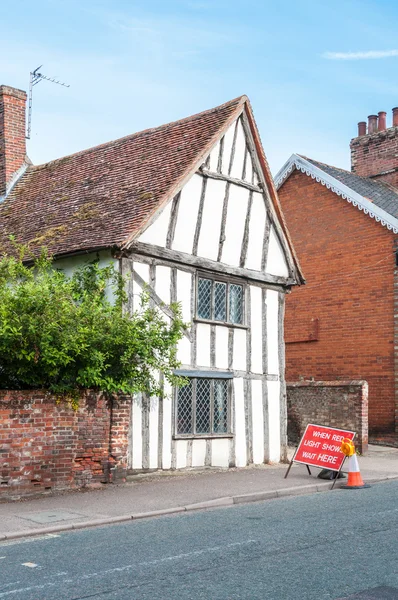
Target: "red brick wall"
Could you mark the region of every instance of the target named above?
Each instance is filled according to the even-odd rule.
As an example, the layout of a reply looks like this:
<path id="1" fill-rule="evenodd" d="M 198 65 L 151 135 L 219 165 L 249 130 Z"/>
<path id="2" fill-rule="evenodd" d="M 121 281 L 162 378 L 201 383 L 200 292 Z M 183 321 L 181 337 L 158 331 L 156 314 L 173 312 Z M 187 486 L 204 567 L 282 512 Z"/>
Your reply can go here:
<path id="1" fill-rule="evenodd" d="M 355 138 L 351 142 L 351 159 L 352 171 L 358 175 L 366 177 L 381 174 L 374 180 L 385 182 L 398 187 L 398 127 L 392 127 L 383 131 Z"/>
<path id="2" fill-rule="evenodd" d="M 6 184 L 10 182 L 14 173 L 24 164 L 26 152 L 25 125 L 25 115 L 26 93 L 20 90 L 6 86 L 0 86 L 0 195 L 4 194 L 6 190 Z"/>
<path id="3" fill-rule="evenodd" d="M 34 391 L 0 391 L 0 498 L 34 494 L 52 490 L 83 487 L 101 482 L 113 481 L 116 477 L 125 475 L 126 469 L 128 434 L 130 411 L 130 402 L 123 398 L 111 404 L 102 397 L 90 394 L 81 399 L 79 409 L 75 411 L 63 402 L 59 403 L 49 394 L 40 390 Z"/>
<path id="4" fill-rule="evenodd" d="M 372 431 L 393 431 L 395 419 L 394 373 L 394 234 L 349 203 L 303 173 L 295 171 L 285 182 L 279 191 L 279 196 L 290 233 L 307 281 L 305 286 L 294 288 L 287 298 L 285 330 L 286 346 L 286 380 L 296 381 L 302 378 L 319 380 L 351 379 L 366 380 L 369 385 L 369 426 Z"/>
<path id="5" fill-rule="evenodd" d="M 320 381 L 314 382 L 303 381 L 287 384 L 288 436 L 289 442 L 297 444 L 308 424 L 312 423 L 356 432 L 355 444 L 360 453 L 366 453 L 368 449 L 368 384 L 363 381 L 342 381 L 328 382 Z"/>

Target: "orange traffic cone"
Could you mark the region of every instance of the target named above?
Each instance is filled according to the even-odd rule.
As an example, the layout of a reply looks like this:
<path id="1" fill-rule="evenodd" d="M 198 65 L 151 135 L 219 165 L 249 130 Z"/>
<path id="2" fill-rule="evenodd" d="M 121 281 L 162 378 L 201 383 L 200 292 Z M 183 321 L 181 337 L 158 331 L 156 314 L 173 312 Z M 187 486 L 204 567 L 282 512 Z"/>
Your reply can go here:
<path id="1" fill-rule="evenodd" d="M 351 440 L 345 439 L 342 443 L 341 449 L 344 454 L 348 457 L 348 470 L 349 468 L 347 484 L 340 487 L 343 489 L 358 489 L 370 487 L 370 485 L 364 483 L 359 468 L 357 456 L 355 450 L 355 446 Z"/>

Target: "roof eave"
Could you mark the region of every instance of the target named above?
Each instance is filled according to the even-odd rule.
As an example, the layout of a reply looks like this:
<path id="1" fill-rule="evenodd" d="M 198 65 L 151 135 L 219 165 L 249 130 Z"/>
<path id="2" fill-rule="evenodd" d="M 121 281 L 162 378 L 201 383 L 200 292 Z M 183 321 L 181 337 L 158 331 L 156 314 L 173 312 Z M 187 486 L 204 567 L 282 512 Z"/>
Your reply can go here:
<path id="1" fill-rule="evenodd" d="M 318 167 L 317 167 L 302 157 L 296 154 L 292 154 L 288 160 L 278 172 L 274 179 L 276 188 L 278 191 L 283 184 L 295 170 L 300 171 L 325 186 L 337 195 L 343 198 L 387 228 L 398 234 L 398 219 L 370 201 Z"/>

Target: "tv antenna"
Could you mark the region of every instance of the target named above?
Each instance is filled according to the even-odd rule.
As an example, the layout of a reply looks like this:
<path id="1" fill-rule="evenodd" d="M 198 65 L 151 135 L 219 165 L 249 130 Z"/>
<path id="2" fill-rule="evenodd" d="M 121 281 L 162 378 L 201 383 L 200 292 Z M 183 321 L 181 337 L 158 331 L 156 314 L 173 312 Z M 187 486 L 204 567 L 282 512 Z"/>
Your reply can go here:
<path id="1" fill-rule="evenodd" d="M 58 80 L 54 77 L 50 77 L 46 76 L 39 72 L 39 70 L 43 66 L 41 65 L 34 70 L 35 71 L 30 72 L 29 95 L 28 118 L 26 138 L 30 140 L 31 130 L 32 104 L 33 98 L 33 87 L 39 83 L 44 80 L 60 85 L 64 87 L 70 87 L 70 85 L 62 82 Z"/>

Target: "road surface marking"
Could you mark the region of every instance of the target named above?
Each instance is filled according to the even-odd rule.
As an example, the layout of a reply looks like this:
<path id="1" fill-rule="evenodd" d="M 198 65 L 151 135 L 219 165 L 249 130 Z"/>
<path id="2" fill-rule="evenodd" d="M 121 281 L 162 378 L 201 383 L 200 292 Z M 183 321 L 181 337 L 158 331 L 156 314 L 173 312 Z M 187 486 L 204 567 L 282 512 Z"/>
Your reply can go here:
<path id="1" fill-rule="evenodd" d="M 13 545 L 31 543 L 38 542 L 36 541 L 50 540 L 53 538 L 61 537 L 61 535 L 57 534 L 45 534 L 43 535 L 34 537 L 30 537 L 21 539 L 10 540 L 0 542 L 0 546 L 4 548 L 5 547 Z"/>
<path id="2" fill-rule="evenodd" d="M 225 550 L 257 543 L 259 543 L 255 540 L 245 540 L 247 541 L 231 543 L 220 546 L 209 547 L 187 553 L 180 554 L 134 564 L 126 565 L 122 567 L 117 567 L 93 573 L 89 573 L 82 575 L 69 578 L 56 582 L 50 582 L 40 585 L 36 585 L 24 588 L 15 589 L 0 593 L 0 598 L 17 594 L 29 592 L 33 590 L 41 590 L 50 587 L 58 586 L 62 583 L 71 583 L 76 584 L 80 581 L 84 581 L 92 578 L 130 570 L 140 567 L 154 565 L 170 561 L 177 561 L 186 558 Z M 23 563 L 26 565 L 31 565 L 35 563 Z"/>

